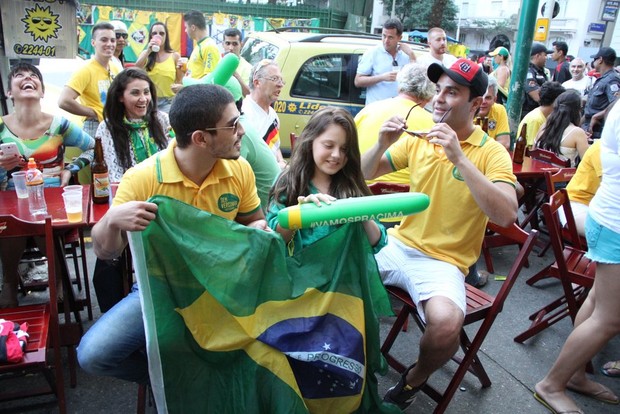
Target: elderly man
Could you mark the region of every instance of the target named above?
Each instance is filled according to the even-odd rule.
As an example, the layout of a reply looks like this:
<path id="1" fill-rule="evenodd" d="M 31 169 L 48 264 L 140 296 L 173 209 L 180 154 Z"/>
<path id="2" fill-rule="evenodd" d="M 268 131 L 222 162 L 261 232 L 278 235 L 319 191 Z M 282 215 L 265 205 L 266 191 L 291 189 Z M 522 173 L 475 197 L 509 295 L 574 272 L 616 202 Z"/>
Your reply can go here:
<path id="1" fill-rule="evenodd" d="M 277 161 L 282 169 L 286 166 L 280 147 L 281 140 L 279 134 L 280 123 L 277 114 L 271 105 L 277 100 L 282 89 L 285 83 L 278 65 L 272 60 L 262 60 L 254 66 L 250 76 L 250 94 L 244 99 L 242 109 L 248 123 L 252 124 L 255 128 L 259 135 L 267 144 L 271 149 Z"/>
<path id="2" fill-rule="evenodd" d="M 503 105 L 496 103 L 496 99 L 498 90 L 498 85 L 497 80 L 490 75 L 487 89 L 482 101 L 478 115 L 480 117 L 488 119 L 488 129 L 487 134 L 508 149 L 510 145 L 510 129 L 506 110 Z"/>
<path id="3" fill-rule="evenodd" d="M 396 76 L 399 69 L 409 62 L 414 62 L 416 57 L 412 49 L 406 44 L 401 42 L 403 30 L 402 23 L 397 19 L 389 19 L 383 24 L 382 35 L 382 44 L 372 48 L 366 51 L 359 62 L 355 79 L 355 86 L 366 89 L 366 105 L 381 100 L 396 96 L 398 92 L 396 82 Z"/>
<path id="4" fill-rule="evenodd" d="M 244 130 L 240 123 L 240 114 L 230 93 L 218 85 L 194 85 L 182 89 L 174 99 L 170 112 L 170 122 L 178 137 L 167 149 L 126 172 L 122 179 L 111 208 L 92 230 L 94 252 L 99 258 L 107 260 L 117 258 L 127 244 L 127 231 L 143 231 L 157 214 L 157 205 L 146 201 L 155 194 L 166 195 L 229 220 L 251 227 L 268 230 L 257 194 L 253 172 L 246 160 L 240 158 L 240 145 Z M 106 313 L 86 332 L 78 348 L 78 357 L 81 367 L 90 374 L 110 376 L 143 384 L 149 381 L 148 365 L 145 351 L 146 341 L 139 295 L 135 285 L 133 291 Z M 221 198 L 235 201 L 226 203 L 226 208 L 222 207 Z"/>
<path id="5" fill-rule="evenodd" d="M 591 78 L 585 74 L 585 70 L 586 66 L 584 61 L 580 58 L 574 58 L 570 63 L 570 71 L 572 78 L 562 83 L 565 89 L 573 89 L 577 90 L 581 94 L 582 98 L 586 96 L 586 92 L 592 84 L 592 78 Z"/>
<path id="6" fill-rule="evenodd" d="M 465 274 L 478 257 L 488 219 L 502 226 L 510 226 L 517 219 L 517 205 L 511 159 L 507 151 L 496 141 L 486 139 L 481 129 L 474 126 L 473 121 L 487 88 L 487 76 L 479 65 L 465 59 L 459 59 L 449 68 L 435 63 L 428 67 L 428 78 L 436 84 L 437 93 L 433 103 L 433 120 L 437 123 L 423 139 L 412 136 L 399 140 L 404 130 L 412 127 L 400 114 L 391 118 L 382 126 L 377 143 L 363 155 L 362 169 L 367 180 L 404 168 L 410 168 L 410 189 L 428 194 L 431 201 L 428 209 L 421 213 L 405 217 L 399 226 L 391 230 L 388 245 L 375 256 L 384 284 L 398 286 L 410 294 L 427 325 L 420 342 L 417 362 L 406 369 L 398 383 L 389 390 L 384 399 L 404 409 L 410 405 L 429 377 L 457 352 L 466 309 Z"/>
<path id="7" fill-rule="evenodd" d="M 418 63 L 411 63 L 404 66 L 397 76 L 398 90 L 398 96 L 373 103 L 364 107 L 355 118 L 356 126 L 359 132 L 359 140 L 360 152 L 363 156 L 375 143 L 381 127 L 385 121 L 396 114 L 406 119 L 409 127 L 418 131 L 428 131 L 435 124 L 430 113 L 424 109 L 427 104 L 433 97 L 435 93 L 435 86 L 428 78 L 426 72 L 426 66 Z M 408 168 L 379 177 L 374 181 L 391 182 L 409 184 L 409 173 Z M 407 133 L 403 133 L 401 137 L 407 137 Z"/>
<path id="8" fill-rule="evenodd" d="M 600 138 L 604 123 L 606 110 L 610 104 L 616 100 L 617 96 L 620 92 L 620 77 L 614 68 L 616 57 L 616 53 L 614 49 L 609 47 L 602 47 L 596 54 L 591 56 L 594 59 L 593 66 L 596 71 L 601 74 L 600 78 L 595 81 L 591 89 L 588 93 L 588 98 L 585 107 L 581 127 L 594 139 Z"/>
<path id="9" fill-rule="evenodd" d="M 456 61 L 457 58 L 447 53 L 447 36 L 444 30 L 438 27 L 434 27 L 429 30 L 427 34 L 427 42 L 430 48 L 430 54 L 425 56 L 420 56 L 420 62 L 428 66 L 433 63 L 443 64 L 444 66 L 449 67 Z"/>

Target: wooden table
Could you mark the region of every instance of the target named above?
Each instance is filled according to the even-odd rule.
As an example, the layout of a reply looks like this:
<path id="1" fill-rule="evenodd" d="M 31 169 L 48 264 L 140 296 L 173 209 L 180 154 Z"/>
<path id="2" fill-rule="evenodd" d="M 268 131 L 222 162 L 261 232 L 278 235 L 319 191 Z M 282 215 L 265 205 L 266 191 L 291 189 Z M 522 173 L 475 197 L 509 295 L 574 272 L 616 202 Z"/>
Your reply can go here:
<path id="1" fill-rule="evenodd" d="M 85 185 L 82 192 L 82 220 L 78 222 L 68 222 L 62 195 L 64 189 L 56 187 L 45 188 L 44 193 L 48 213 L 52 218 L 52 226 L 54 231 L 56 259 L 59 265 L 65 294 L 62 309 L 66 310 L 64 323 L 60 324 L 61 345 L 67 346 L 70 354 L 69 360 L 72 388 L 76 385 L 75 347 L 79 342 L 83 333 L 83 329 L 80 312 L 87 301 L 77 299 L 71 283 L 70 276 L 66 261 L 64 241 L 64 235 L 71 230 L 79 230 L 89 226 L 90 196 L 90 186 Z M 42 221 L 42 215 L 33 216 L 29 210 L 28 199 L 19 199 L 14 191 L 0 191 L 0 215 L 12 215 L 22 220 L 34 222 Z M 73 312 L 75 321 L 70 320 L 69 311 Z M 68 304 L 68 309 L 63 307 Z"/>
<path id="2" fill-rule="evenodd" d="M 557 172 L 561 167 L 554 164 L 548 163 L 541 160 L 531 158 L 528 156 L 524 156 L 524 160 L 523 164 L 518 164 L 513 162 L 513 172 L 518 180 L 525 179 L 540 179 L 544 178 L 544 173 L 548 171 L 553 172 Z"/>

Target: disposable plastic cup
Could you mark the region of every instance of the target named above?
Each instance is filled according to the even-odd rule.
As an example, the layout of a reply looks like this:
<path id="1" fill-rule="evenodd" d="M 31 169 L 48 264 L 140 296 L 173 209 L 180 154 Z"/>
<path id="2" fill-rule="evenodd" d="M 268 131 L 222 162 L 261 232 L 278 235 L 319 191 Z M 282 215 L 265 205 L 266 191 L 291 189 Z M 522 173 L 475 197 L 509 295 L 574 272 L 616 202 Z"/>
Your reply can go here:
<path id="1" fill-rule="evenodd" d="M 14 184 L 16 193 L 18 198 L 28 198 L 28 191 L 26 181 L 26 171 L 20 171 L 12 173 L 13 182 Z"/>
<path id="2" fill-rule="evenodd" d="M 81 185 L 68 185 L 70 186 L 65 186 L 63 189 L 63 193 L 70 192 L 79 192 L 81 195 L 83 188 Z"/>
<path id="3" fill-rule="evenodd" d="M 188 58 L 184 57 L 180 57 L 178 61 L 180 64 L 180 68 L 182 72 L 187 72 L 187 68 Z"/>
<path id="4" fill-rule="evenodd" d="M 78 222 L 82 221 L 82 196 L 81 192 L 73 191 L 67 191 L 62 194 L 63 198 L 68 221 L 71 222 Z"/>

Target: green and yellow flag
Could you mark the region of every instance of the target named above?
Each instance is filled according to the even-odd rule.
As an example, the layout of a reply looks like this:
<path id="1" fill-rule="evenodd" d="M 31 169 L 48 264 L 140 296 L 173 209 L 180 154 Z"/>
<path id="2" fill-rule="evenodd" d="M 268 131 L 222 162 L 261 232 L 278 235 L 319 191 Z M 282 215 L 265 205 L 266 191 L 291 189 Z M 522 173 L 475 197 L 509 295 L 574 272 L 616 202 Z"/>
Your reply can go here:
<path id="1" fill-rule="evenodd" d="M 387 366 L 379 350 L 379 314 L 392 314 L 389 301 L 380 280 L 374 257 L 361 223 L 348 224 L 294 256 L 288 258 L 283 240 L 275 234 L 246 227 L 163 196 L 157 196 L 149 200 L 159 205 L 157 217 L 144 232 L 130 235 L 142 300 L 148 347 L 150 377 L 159 413 L 236 413 L 400 413 L 394 405 L 383 404 L 377 392 L 376 373 L 384 373 Z"/>

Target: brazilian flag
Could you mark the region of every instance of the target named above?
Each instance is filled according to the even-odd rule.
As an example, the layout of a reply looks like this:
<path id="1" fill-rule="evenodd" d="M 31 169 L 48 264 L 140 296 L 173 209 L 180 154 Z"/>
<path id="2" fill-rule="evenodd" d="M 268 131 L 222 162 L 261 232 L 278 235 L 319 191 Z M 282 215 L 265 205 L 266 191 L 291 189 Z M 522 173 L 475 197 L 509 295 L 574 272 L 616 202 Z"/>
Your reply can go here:
<path id="1" fill-rule="evenodd" d="M 167 197 L 157 196 L 149 200 L 159 205 L 157 217 L 142 233 L 130 234 L 143 306 L 148 348 L 150 376 L 159 412 L 186 413 L 400 413 L 395 406 L 382 403 L 377 391 L 376 373 L 385 373 L 387 366 L 379 350 L 379 314 L 391 314 L 390 304 L 380 279 L 372 251 L 361 223 L 348 224 L 294 256 L 287 257 L 285 245 L 279 236 L 243 226 Z"/>

